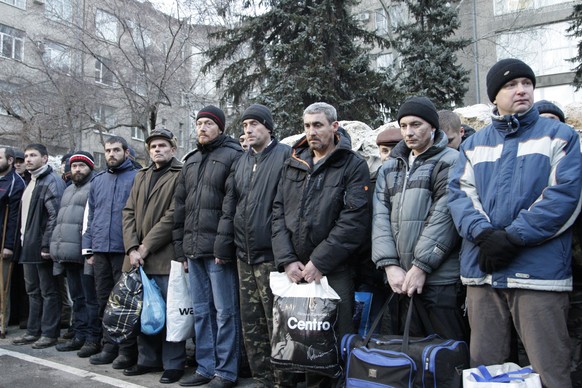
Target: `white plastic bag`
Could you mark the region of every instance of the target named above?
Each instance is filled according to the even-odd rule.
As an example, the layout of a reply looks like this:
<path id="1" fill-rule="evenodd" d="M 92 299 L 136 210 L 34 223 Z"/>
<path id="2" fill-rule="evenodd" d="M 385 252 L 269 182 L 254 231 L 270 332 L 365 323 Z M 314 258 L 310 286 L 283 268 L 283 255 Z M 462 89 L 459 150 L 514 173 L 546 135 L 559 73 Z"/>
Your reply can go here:
<path id="1" fill-rule="evenodd" d="M 270 272 L 270 286 L 274 295 L 273 312 L 273 323 L 271 361 L 276 368 L 292 372 L 313 372 L 333 377 L 337 377 L 341 374 L 340 359 L 337 343 L 337 338 L 334 328 L 337 318 L 337 305 L 340 299 L 339 295 L 331 288 L 325 275 L 319 282 L 296 284 L 289 280 L 285 273 Z"/>
<path id="2" fill-rule="evenodd" d="M 501 365 L 486 366 L 488 367 L 481 366 L 463 371 L 463 388 L 542 388 L 541 382 L 539 374 L 533 372 L 531 367 L 523 368 L 514 363 L 505 363 Z"/>
<path id="3" fill-rule="evenodd" d="M 194 313 L 190 296 L 188 276 L 183 267 L 183 263 L 172 260 L 168 284 L 167 300 L 166 339 L 169 342 L 180 342 L 188 339 L 194 337 Z"/>

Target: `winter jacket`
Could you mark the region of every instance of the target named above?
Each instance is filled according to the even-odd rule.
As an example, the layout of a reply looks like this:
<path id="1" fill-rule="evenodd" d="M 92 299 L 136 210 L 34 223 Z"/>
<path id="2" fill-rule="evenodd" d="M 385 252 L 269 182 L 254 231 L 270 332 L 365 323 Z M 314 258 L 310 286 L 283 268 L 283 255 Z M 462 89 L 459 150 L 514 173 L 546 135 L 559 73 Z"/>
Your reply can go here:
<path id="1" fill-rule="evenodd" d="M 133 249 L 137 249 L 141 243 L 148 249 L 149 253 L 144 260 L 144 271 L 149 275 L 168 275 L 170 271 L 170 263 L 175 257 L 172 241 L 172 232 L 174 224 L 174 206 L 173 197 L 182 165 L 179 161 L 173 158 L 169 169 L 161 175 L 150 192 L 150 184 L 155 164 L 141 170 L 136 175 L 131 193 L 123 210 L 123 237 L 127 255 Z M 124 262 L 123 270 L 128 271 L 131 266 L 128 255 Z"/>
<path id="2" fill-rule="evenodd" d="M 299 260 L 305 264 L 310 260 L 323 275 L 347 269 L 369 234 L 370 223 L 369 196 L 370 177 L 367 165 L 364 159 L 351 150 L 347 138 L 338 134 L 335 139 L 336 147 L 329 155 L 314 166 L 306 138 L 302 138 L 294 145 L 292 157 L 288 159 L 283 170 L 273 207 L 273 250 L 278 271 L 283 271 L 286 265 Z"/>
<path id="3" fill-rule="evenodd" d="M 89 195 L 89 216 L 87 229 L 83 235 L 83 255 L 89 255 L 95 253 L 125 253 L 122 230 L 122 212 L 130 193 L 136 172 L 131 160 L 127 158 L 118 168 L 110 168 L 96 175 L 92 183 Z"/>
<path id="4" fill-rule="evenodd" d="M 250 265 L 254 265 L 273 260 L 271 236 L 272 232 L 272 206 L 276 193 L 280 175 L 285 162 L 291 154 L 292 148 L 273 139 L 266 149 L 257 155 L 252 149 L 245 153 L 235 165 L 234 171 L 230 176 L 231 182 L 228 186 L 229 190 L 223 206 L 223 215 L 219 224 L 217 237 L 214 246 L 215 257 L 225 259 L 233 257 L 232 250 L 236 245 L 236 257 Z"/>
<path id="5" fill-rule="evenodd" d="M 537 109 L 531 109 L 523 115 L 494 116 L 492 123 L 462 143 L 459 161 L 454 170 L 450 184 L 449 207 L 458 230 L 464 240 L 461 251 L 461 274 L 463 282 L 468 285 L 488 284 L 498 288 L 519 288 L 554 291 L 569 291 L 572 287 L 571 252 L 572 240 L 570 227 L 579 212 L 579 203 L 582 186 L 582 160 L 578 135 L 568 126 L 558 121 L 540 117 Z M 479 270 L 478 261 L 479 249 L 474 240 L 487 228 L 505 229 L 511 242 L 521 247 L 519 253 L 507 267 L 490 275 L 485 274 Z"/>
<path id="6" fill-rule="evenodd" d="M 397 264 L 407 271 L 414 265 L 427 273 L 426 285 L 438 285 L 453 284 L 459 282 L 459 246 L 460 240 L 447 206 L 449 169 L 458 160 L 458 151 L 447 147 L 448 139 L 443 131 L 438 130 L 432 146 L 414 160 L 413 164 L 409 166 L 410 149 L 403 140 L 392 150 L 391 157 L 382 166 L 377 177 L 374 199 L 374 210 L 372 234 L 372 259 L 378 268 Z"/>
<path id="7" fill-rule="evenodd" d="M 0 249 L 5 248 L 13 251 L 12 261 L 17 261 L 20 244 L 20 235 L 19 231 L 20 219 L 20 201 L 25 188 L 25 182 L 16 172 L 13 167 L 6 175 L 0 178 L 0 235 L 4 244 Z M 3 228 L 6 224 L 6 229 Z"/>
<path id="8" fill-rule="evenodd" d="M 238 142 L 223 133 L 210 143 L 203 145 L 198 144 L 198 148 L 188 155 L 179 178 L 175 194 L 175 211 L 174 216 L 175 224 L 173 234 L 174 247 L 177 260 L 182 261 L 188 258 L 193 259 L 214 257 L 214 245 L 217 233 L 218 224 L 222 214 L 222 208 L 227 190 L 227 179 L 233 165 L 242 154 L 242 149 Z M 234 256 L 229 259 L 234 261 Z"/>
<path id="9" fill-rule="evenodd" d="M 65 188 L 65 183 L 53 170 L 49 165 L 47 169 L 36 178 L 36 185 L 32 193 L 28 214 L 25 226 L 21 253 L 19 263 L 24 264 L 41 264 L 45 261 L 41 258 L 41 251 L 49 253 L 52 234 L 55 228 L 57 221 L 57 216 L 61 198 Z"/>
<path id="10" fill-rule="evenodd" d="M 81 183 L 73 183 L 65 189 L 62 197 L 57 217 L 57 223 L 53 232 L 50 245 L 50 254 L 54 261 L 59 262 L 69 262 L 73 263 L 84 264 L 85 260 L 82 254 L 82 237 L 83 221 L 89 193 L 91 185 L 90 181 L 93 179 L 93 171 Z"/>

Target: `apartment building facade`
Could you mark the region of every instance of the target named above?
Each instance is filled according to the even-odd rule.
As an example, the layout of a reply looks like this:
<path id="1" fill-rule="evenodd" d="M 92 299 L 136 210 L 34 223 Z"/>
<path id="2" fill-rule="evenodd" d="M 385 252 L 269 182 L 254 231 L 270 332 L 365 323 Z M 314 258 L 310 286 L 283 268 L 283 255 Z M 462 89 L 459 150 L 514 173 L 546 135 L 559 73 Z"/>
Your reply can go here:
<path id="1" fill-rule="evenodd" d="M 574 65 L 566 60 L 576 55 L 577 41 L 565 32 L 569 25 L 568 19 L 571 14 L 576 1 L 566 0 L 466 0 L 451 2 L 448 5 L 457 8 L 461 24 L 458 36 L 471 39 L 472 43 L 462 51 L 458 53 L 459 65 L 470 71 L 470 79 L 464 101 L 466 105 L 489 102 L 486 94 L 485 79 L 488 70 L 498 60 L 511 57 L 520 58 L 530 65 L 537 75 L 536 99 L 548 99 L 563 104 L 582 101 L 582 91 L 576 92 L 570 84 L 574 75 L 572 69 Z M 410 18 L 405 6 L 399 1 L 383 0 L 362 0 L 353 10 L 355 17 L 361 21 L 364 27 L 383 36 L 393 36 L 399 24 L 410 22 Z M 372 65 L 379 69 L 400 66 L 398 54 L 390 49 L 384 51 L 373 47 L 371 54 L 374 60 Z"/>
<path id="2" fill-rule="evenodd" d="M 105 167 L 102 142 L 110 135 L 119 135 L 127 139 L 140 161 L 147 162 L 144 140 L 151 129 L 162 125 L 172 130 L 178 138 L 178 157 L 192 149 L 194 135 L 192 113 L 216 97 L 211 82 L 199 75 L 200 57 L 207 44 L 207 30 L 202 26 L 192 26 L 187 19 L 179 20 L 159 11 L 146 1 L 130 0 L 0 0 L 0 144 L 21 147 L 30 142 L 45 143 L 52 154 L 63 154 L 71 150 L 84 149 L 94 153 L 98 167 Z"/>

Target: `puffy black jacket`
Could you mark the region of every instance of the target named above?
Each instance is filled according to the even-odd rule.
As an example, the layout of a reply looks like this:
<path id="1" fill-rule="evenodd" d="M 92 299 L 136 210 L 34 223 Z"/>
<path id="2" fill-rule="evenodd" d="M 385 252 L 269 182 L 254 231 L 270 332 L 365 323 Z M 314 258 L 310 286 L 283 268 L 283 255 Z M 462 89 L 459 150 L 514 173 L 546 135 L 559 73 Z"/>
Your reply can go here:
<path id="1" fill-rule="evenodd" d="M 278 182 L 285 162 L 291 154 L 292 148 L 273 139 L 267 148 L 258 154 L 251 150 L 243 155 L 236 164 L 230 178 L 229 191 L 223 205 L 223 214 L 218 229 L 218 235 L 214 246 L 215 258 L 228 259 L 232 257 L 234 247 L 236 247 L 236 258 L 252 265 L 273 260 L 271 233 L 272 215 L 272 205 L 276 195 Z"/>
<path id="2" fill-rule="evenodd" d="M 57 222 L 57 216 L 62 195 L 66 186 L 64 181 L 54 172 L 49 165 L 47 169 L 36 178 L 36 185 L 34 188 L 30 202 L 26 225 L 24 231 L 22 249 L 19 262 L 22 264 L 40 264 L 45 262 L 41 257 L 41 251 L 49 252 L 51 237 Z"/>
<path id="3" fill-rule="evenodd" d="M 304 264 L 311 260 L 317 269 L 325 275 L 347 267 L 349 259 L 353 259 L 369 237 L 370 223 L 369 196 L 370 178 L 368 168 L 364 159 L 351 150 L 348 139 L 336 134 L 336 147 L 333 152 L 315 166 L 312 161 L 311 152 L 305 137 L 299 140 L 293 148 L 293 155 L 287 161 L 280 180 L 276 198 L 273 207 L 273 249 L 278 270 L 283 271 L 285 265 L 299 260 Z"/>
<path id="4" fill-rule="evenodd" d="M 222 214 L 223 201 L 227 191 L 227 180 L 233 164 L 242 154 L 242 149 L 237 141 L 222 133 L 218 138 L 206 145 L 201 145 L 187 156 L 185 163 L 178 179 L 178 185 L 175 192 L 175 205 L 173 238 L 176 257 L 177 261 L 183 261 L 187 258 L 193 259 L 214 257 L 214 244 L 217 233 L 218 224 Z"/>

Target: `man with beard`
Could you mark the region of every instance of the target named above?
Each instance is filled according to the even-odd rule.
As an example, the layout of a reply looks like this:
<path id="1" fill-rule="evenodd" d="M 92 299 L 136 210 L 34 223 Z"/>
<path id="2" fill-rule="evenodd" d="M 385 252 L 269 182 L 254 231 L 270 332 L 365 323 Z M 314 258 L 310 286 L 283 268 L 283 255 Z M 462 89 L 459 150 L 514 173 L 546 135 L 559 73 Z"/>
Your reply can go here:
<path id="1" fill-rule="evenodd" d="M 87 229 L 83 236 L 82 246 L 84 254 L 89 264 L 93 265 L 94 276 L 99 309 L 99 316 L 102 320 L 109 295 L 114 286 L 121 276 L 125 252 L 122 234 L 122 210 L 130 193 L 136 173 L 132 162 L 129 158 L 128 144 L 124 138 L 117 136 L 112 136 L 106 140 L 104 149 L 107 166 L 107 170 L 96 175 L 91 185 L 88 202 L 89 212 Z M 113 363 L 113 369 L 124 369 L 130 367 L 135 363 L 137 350 L 135 340 L 130 340 L 119 346 L 109 339 L 104 332 L 104 344 L 101 352 L 90 357 L 90 364 L 99 365 Z"/>
<path id="2" fill-rule="evenodd" d="M 61 179 L 48 164 L 48 152 L 45 146 L 41 144 L 29 144 L 25 150 L 25 160 L 26 168 L 31 174 L 31 181 L 23 193 L 21 207 L 21 236 L 22 248 L 19 261 L 23 265 L 26 290 L 29 297 L 29 315 L 26 334 L 12 341 L 16 345 L 21 345 L 33 343 L 32 347 L 36 350 L 56 345 L 60 332 L 59 327 L 61 303 L 57 280 L 53 275 L 53 263 L 50 256 L 49 249 L 52 233 L 55 227 L 59 205 L 66 184 Z"/>
<path id="3" fill-rule="evenodd" d="M 234 387 L 238 378 L 240 327 L 237 268 L 234 256 L 216 258 L 214 254 L 214 245 L 223 204 L 227 190 L 227 179 L 233 165 L 243 153 L 238 141 L 224 134 L 225 116 L 223 110 L 211 105 L 204 108 L 197 114 L 196 121 L 198 139 L 196 149 L 186 157 L 175 194 L 175 223 L 173 235 L 176 258 L 188 266 L 195 321 L 196 360 L 199 365 L 195 373 L 180 380 L 180 386 L 196 386 L 210 383 L 208 387 Z"/>
<path id="4" fill-rule="evenodd" d="M 2 243 L 0 254 L 0 259 L 2 262 L 3 286 L 5 286 L 10 277 L 10 263 L 16 259 L 17 261 L 16 249 L 19 245 L 18 221 L 21 197 L 25 188 L 25 182 L 16 172 L 13 166 L 15 159 L 14 151 L 10 148 L 0 148 L 0 236 Z M 4 301 L 4 309 L 0 314 L 5 314 L 4 322 L 8 323 L 10 315 L 10 292 L 8 292 Z"/>
<path id="5" fill-rule="evenodd" d="M 303 114 L 304 135 L 293 147 L 292 157 L 288 159 L 282 172 L 273 207 L 272 243 L 275 263 L 278 270 L 285 273 L 292 282 L 319 282 L 323 276 L 327 277 L 330 285 L 340 296 L 337 321 L 334 328 L 339 342 L 344 334 L 353 332 L 354 283 L 352 275 L 352 260 L 369 238 L 370 220 L 369 194 L 370 176 L 365 160 L 352 150 L 348 138 L 338 132 L 337 110 L 327 103 L 319 102 L 306 107 Z M 305 378 L 308 386 L 328 386 L 339 382 L 337 378 L 334 382 L 325 376 L 308 373 Z"/>
<path id="6" fill-rule="evenodd" d="M 78 151 L 70 156 L 69 160 L 71 175 L 71 183 L 64 192 L 57 218 L 57 223 L 51 239 L 50 252 L 54 261 L 61 264 L 65 272 L 70 293 L 73 303 L 73 312 L 74 319 L 72 323 L 73 338 L 56 346 L 57 351 L 74 351 L 84 348 L 80 355 L 88 353 L 96 354 L 98 352 L 101 330 L 98 317 L 98 306 L 94 289 L 94 283 L 91 276 L 84 274 L 85 259 L 81 252 L 82 230 L 86 205 L 93 175 L 94 161 L 93 155 L 84 151 Z"/>
<path id="7" fill-rule="evenodd" d="M 132 190 L 123 212 L 123 234 L 127 255 L 124 265 L 124 271 L 134 267 L 143 266 L 144 272 L 158 285 L 166 301 L 171 262 L 174 258 L 174 250 L 172 242 L 172 231 L 174 222 L 174 206 L 173 197 L 182 165 L 175 157 L 177 140 L 170 130 L 163 128 L 155 128 L 145 141 L 152 162 L 150 166 L 139 171 L 136 176 Z M 138 357 L 137 364 L 124 370 L 124 376 L 134 376 L 161 370 L 165 370 L 159 382 L 166 384 L 177 382 L 182 376 L 186 357 L 185 342 L 166 342 L 166 329 L 155 335 L 146 335 L 141 333 L 138 338 Z"/>

